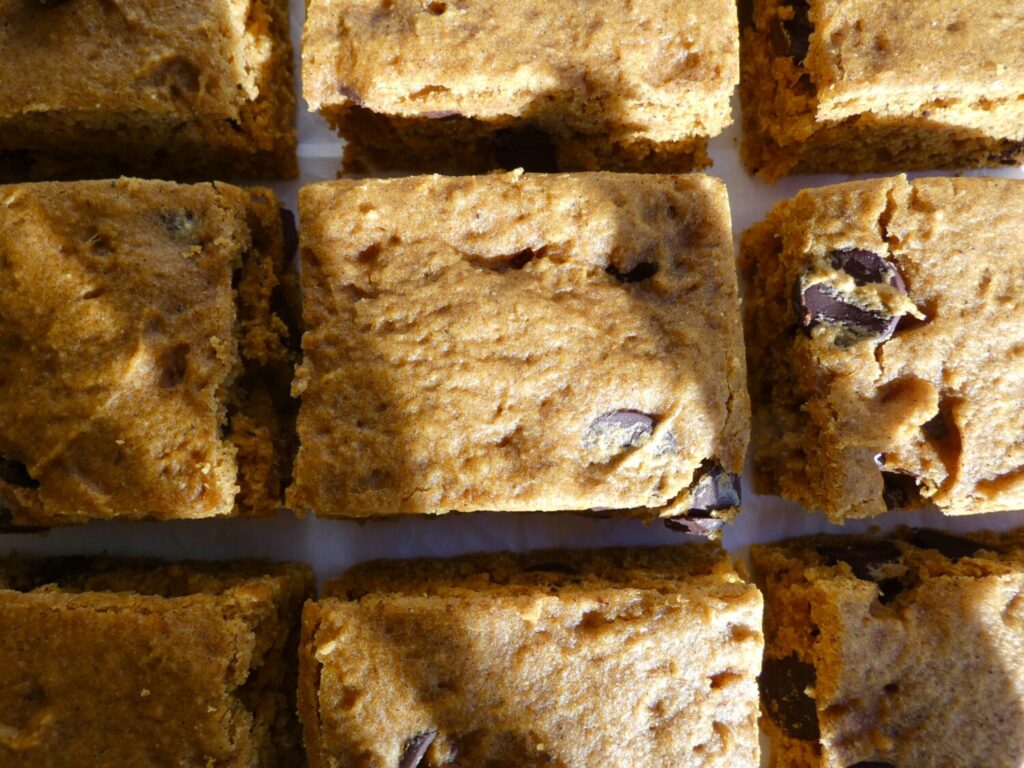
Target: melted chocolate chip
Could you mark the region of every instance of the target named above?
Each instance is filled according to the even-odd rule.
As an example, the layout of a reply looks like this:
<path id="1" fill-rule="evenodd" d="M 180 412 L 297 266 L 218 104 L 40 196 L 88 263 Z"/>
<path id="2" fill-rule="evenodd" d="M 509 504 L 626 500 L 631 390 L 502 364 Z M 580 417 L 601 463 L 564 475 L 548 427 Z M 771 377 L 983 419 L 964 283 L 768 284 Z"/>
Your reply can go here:
<path id="1" fill-rule="evenodd" d="M 902 315 L 894 315 L 865 308 L 853 302 L 850 297 L 828 282 L 817 282 L 804 288 L 798 282 L 796 303 L 801 324 L 809 330 L 822 322 L 841 325 L 856 337 L 869 337 L 885 340 L 892 336 Z M 828 256 L 832 267 L 849 275 L 857 286 L 887 283 L 905 293 L 905 284 L 896 269 L 880 255 L 861 249 L 852 248 L 834 251 Z"/>
<path id="2" fill-rule="evenodd" d="M 27 467 L 24 463 L 10 459 L 0 455 L 0 481 L 18 487 L 33 489 L 39 489 L 40 483 L 29 474 Z"/>
<path id="3" fill-rule="evenodd" d="M 406 743 L 401 757 L 399 763 L 398 768 L 418 768 L 437 735 L 437 730 L 432 730 L 417 735 L 409 739 Z"/>
<path id="4" fill-rule="evenodd" d="M 631 269 L 624 272 L 620 271 L 617 266 L 613 264 L 606 267 L 605 271 L 617 280 L 626 283 L 634 283 L 649 279 L 655 275 L 658 271 L 659 265 L 655 262 L 639 262 Z"/>
<path id="5" fill-rule="evenodd" d="M 766 657 L 759 678 L 761 696 L 769 716 L 786 735 L 795 739 L 816 741 L 820 735 L 817 708 L 813 699 L 807 694 L 807 690 L 816 684 L 816 672 L 813 665 L 800 661 L 795 653 L 781 659 Z"/>
<path id="6" fill-rule="evenodd" d="M 955 562 L 964 557 L 970 557 L 985 549 L 998 550 L 988 545 L 984 545 L 967 538 L 931 529 L 916 529 L 908 538 L 910 543 L 920 548 L 936 550 L 946 557 Z"/>
<path id="7" fill-rule="evenodd" d="M 856 578 L 868 581 L 874 581 L 873 571 L 880 565 L 898 562 L 901 556 L 901 550 L 895 543 L 884 539 L 863 539 L 843 543 L 819 545 L 816 550 L 825 565 L 835 565 L 840 562 L 847 562 Z"/>
<path id="8" fill-rule="evenodd" d="M 298 250 L 299 240 L 295 216 L 293 212 L 280 206 L 279 213 L 281 224 L 283 240 L 283 248 L 285 261 L 289 263 L 293 260 Z"/>
<path id="9" fill-rule="evenodd" d="M 609 413 L 599 417 L 592 422 L 588 430 L 586 441 L 592 443 L 605 443 L 613 445 L 619 448 L 630 448 L 639 445 L 643 440 L 651 435 L 657 422 L 655 418 L 647 414 L 630 410 L 623 410 Z"/>

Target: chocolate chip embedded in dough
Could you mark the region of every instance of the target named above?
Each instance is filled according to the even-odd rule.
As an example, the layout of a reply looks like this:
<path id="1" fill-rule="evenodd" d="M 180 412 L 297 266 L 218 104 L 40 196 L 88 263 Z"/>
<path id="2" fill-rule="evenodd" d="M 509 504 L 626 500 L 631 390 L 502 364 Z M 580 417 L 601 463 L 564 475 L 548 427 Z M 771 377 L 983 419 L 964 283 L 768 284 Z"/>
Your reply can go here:
<path id="1" fill-rule="evenodd" d="M 894 542 L 884 539 L 860 539 L 845 543 L 817 545 L 816 550 L 825 565 L 835 565 L 840 562 L 847 562 L 856 578 L 868 581 L 876 581 L 873 573 L 879 565 L 899 562 L 902 552 Z"/>
<path id="2" fill-rule="evenodd" d="M 624 271 L 620 271 L 616 265 L 612 264 L 606 267 L 605 271 L 620 282 L 627 283 L 634 283 L 646 280 L 652 277 L 658 272 L 659 266 L 656 262 L 639 262 L 631 269 Z"/>
<path id="3" fill-rule="evenodd" d="M 32 477 L 29 473 L 26 464 L 0 455 L 0 480 L 13 486 L 31 489 L 38 489 L 40 485 L 39 481 Z"/>
<path id="4" fill-rule="evenodd" d="M 607 413 L 597 418 L 589 425 L 585 438 L 585 445 L 592 446 L 612 447 L 620 449 L 632 448 L 639 445 L 652 434 L 658 420 L 652 416 L 635 410 L 623 410 Z"/>
<path id="5" fill-rule="evenodd" d="M 816 672 L 813 665 L 800 661 L 795 653 L 781 659 L 766 657 L 758 680 L 762 701 L 771 720 L 789 737 L 801 740 L 815 741 L 819 739 L 820 733 L 816 703 L 807 692 L 816 683 Z"/>
<path id="6" fill-rule="evenodd" d="M 665 519 L 664 523 L 667 528 L 691 535 L 707 537 L 720 531 L 724 526 L 724 519 L 713 517 L 708 513 L 692 511 L 688 513 Z"/>
<path id="7" fill-rule="evenodd" d="M 709 512 L 737 507 L 741 504 L 741 486 L 739 476 L 726 470 L 716 462 L 705 460 L 696 472 L 691 501 L 691 512 Z"/>
<path id="8" fill-rule="evenodd" d="M 794 16 L 782 23 L 789 40 L 789 52 L 797 64 L 803 64 L 809 51 L 810 37 L 815 29 L 809 18 L 809 3 L 805 0 L 792 0 L 791 5 L 794 11 Z"/>
<path id="9" fill-rule="evenodd" d="M 891 337 L 902 315 L 895 315 L 863 307 L 854 302 L 851 296 L 841 291 L 829 282 L 816 282 L 804 287 L 802 278 L 797 284 L 796 306 L 801 324 L 809 330 L 819 324 L 824 323 L 841 325 L 849 333 L 836 339 L 842 343 L 851 343 L 858 338 L 868 337 L 883 341 Z M 832 267 L 849 275 L 857 286 L 873 284 L 888 284 L 905 293 L 905 284 L 895 267 L 880 255 L 867 250 L 851 248 L 834 251 L 828 255 Z"/>
<path id="10" fill-rule="evenodd" d="M 406 743 L 397 768 L 418 768 L 427 752 L 437 735 L 437 730 L 432 730 L 417 735 L 409 739 Z"/>
<path id="11" fill-rule="evenodd" d="M 908 541 L 919 548 L 934 549 L 954 562 L 964 557 L 970 557 L 985 549 L 998 550 L 987 545 L 979 543 L 968 538 L 931 529 L 917 529 L 908 537 Z"/>

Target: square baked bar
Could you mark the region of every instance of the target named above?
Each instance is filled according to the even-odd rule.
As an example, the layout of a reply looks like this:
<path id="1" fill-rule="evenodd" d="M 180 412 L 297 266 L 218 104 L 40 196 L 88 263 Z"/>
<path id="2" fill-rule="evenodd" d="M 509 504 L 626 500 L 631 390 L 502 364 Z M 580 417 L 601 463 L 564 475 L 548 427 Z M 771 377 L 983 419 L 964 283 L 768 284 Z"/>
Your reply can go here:
<path id="1" fill-rule="evenodd" d="M 0 524 L 53 525 L 102 518 L 197 518 L 236 513 L 263 514 L 279 509 L 282 485 L 289 472 L 293 427 L 288 425 L 288 393 L 292 361 L 287 327 L 280 316 L 284 255 L 281 215 L 272 191 L 217 184 L 181 186 L 172 183 L 123 179 L 117 181 L 55 182 L 0 187 L 0 402 Z"/>
<path id="2" fill-rule="evenodd" d="M 724 184 L 708 177 L 596 174 L 552 176 L 515 173 L 477 177 L 411 177 L 392 180 L 328 182 L 300 191 L 306 353 L 293 392 L 303 397 L 298 426 L 301 444 L 288 500 L 294 510 L 349 517 L 475 511 L 629 510 L 643 517 L 691 515 L 686 525 L 714 529 L 739 506 L 738 484 L 750 425 L 728 204 Z"/>
<path id="3" fill-rule="evenodd" d="M 338 581 L 325 586 L 323 599 L 305 607 L 300 658 L 300 714 L 312 768 L 439 768 L 446 765 L 475 766 L 654 768 L 659 766 L 753 768 L 758 765 L 756 677 L 762 660 L 761 596 L 723 551 L 711 544 L 646 550 L 540 551 L 526 555 L 494 554 L 453 559 L 380 562 L 356 567 Z"/>
<path id="4" fill-rule="evenodd" d="M 1024 300 L 1020 297 L 1024 278 L 1024 181 L 978 178 L 907 179 L 901 176 L 807 190 L 780 204 L 743 236 L 741 262 L 746 279 L 745 315 L 751 397 L 754 409 L 753 454 L 756 487 L 825 513 L 834 521 L 932 504 L 949 515 L 1024 509 Z"/>
<path id="5" fill-rule="evenodd" d="M 122 561 L 76 557 L 53 560 L 0 562 L 0 763 L 7 768 L 125 768 L 129 766 L 216 766 L 226 768 L 272 768 L 304 765 L 295 701 L 299 611 L 312 590 L 312 572 L 304 566 L 243 563 L 169 565 L 146 561 Z"/>
<path id="6" fill-rule="evenodd" d="M 182 0 L 172 3 L 143 0 L 0 0 L 0 182 L 111 177 L 123 175 L 191 180 L 223 178 L 288 178 L 296 176 L 293 79 L 287 0 Z"/>
<path id="7" fill-rule="evenodd" d="M 1024 161 L 1024 47 L 1016 43 L 1024 34 L 1024 1 L 965 3 L 959 0 L 844 2 L 840 0 L 753 0 L 753 23 L 743 30 L 741 95 L 744 131 L 743 158 L 748 168 L 771 181 L 789 173 L 890 171 L 1011 165 Z"/>
<path id="8" fill-rule="evenodd" d="M 964 536 L 937 531 L 903 529 L 886 536 L 818 536 L 751 548 L 755 579 L 764 592 L 766 651 L 760 685 L 764 728 L 772 748 L 771 768 L 974 768 L 1017 768 L 1024 759 L 1024 670 L 1020 663 L 1024 632 L 1024 534 L 971 533 Z"/>
<path id="9" fill-rule="evenodd" d="M 303 91 L 311 109 L 319 112 L 347 139 L 346 169 L 357 171 L 400 169 L 419 171 L 477 172 L 496 168 L 538 170 L 635 170 L 677 172 L 710 165 L 706 142 L 731 122 L 730 98 L 739 77 L 737 8 L 733 0 L 640 0 L 626 4 L 595 4 L 589 0 L 502 2 L 498 0 L 427 2 L 420 0 L 310 0 L 303 40 Z"/>

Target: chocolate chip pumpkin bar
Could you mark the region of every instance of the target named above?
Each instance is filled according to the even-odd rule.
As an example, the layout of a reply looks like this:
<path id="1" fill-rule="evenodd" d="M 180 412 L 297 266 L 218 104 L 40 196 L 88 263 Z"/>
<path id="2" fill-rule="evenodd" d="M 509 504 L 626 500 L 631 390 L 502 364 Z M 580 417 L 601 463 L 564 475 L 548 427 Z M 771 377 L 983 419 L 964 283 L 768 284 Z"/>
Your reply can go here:
<path id="1" fill-rule="evenodd" d="M 764 592 L 766 653 L 760 680 L 763 725 L 772 747 L 772 768 L 881 768 L 1018 767 L 1024 755 L 1024 673 L 1019 662 L 1024 632 L 1024 532 L 961 534 L 922 529 L 903 529 L 884 536 L 817 536 L 750 548 L 755 580 Z"/>
<path id="2" fill-rule="evenodd" d="M 758 765 L 756 677 L 762 652 L 761 594 L 741 576 L 741 567 L 713 544 L 697 544 L 679 548 L 560 551 L 466 556 L 450 560 L 386 561 L 358 566 L 325 587 L 322 599 L 305 607 L 300 655 L 299 709 L 312 768 L 439 768 L 443 766 L 537 766 L 644 768 L 659 766 L 753 768 Z"/>
<path id="3" fill-rule="evenodd" d="M 510 511 L 621 510 L 644 517 L 674 517 L 691 531 L 714 532 L 736 511 L 749 416 L 728 206 L 724 185 L 710 177 L 600 174 L 538 175 L 516 173 L 478 177 L 411 177 L 390 180 L 325 182 L 300 191 L 303 293 L 306 330 L 294 394 L 302 396 L 298 427 L 301 443 L 288 505 L 322 515 L 358 517 L 488 510 Z"/>
<path id="4" fill-rule="evenodd" d="M 1014 165 L 1024 162 L 1024 47 L 1015 43 L 1024 33 L 1024 5 L 1020 1 L 963 3 L 958 0 L 877 0 L 854 2 L 847 0 L 753 0 L 753 20 L 742 32 L 740 93 L 743 107 L 743 157 L 748 168 L 771 181 L 789 173 L 888 171 Z"/>
<path id="5" fill-rule="evenodd" d="M 826 513 L 833 521 L 879 514 L 889 509 L 935 505 L 949 515 L 1024 509 L 1024 299 L 1024 243 L 1019 230 L 1024 211 L 1024 181 L 978 178 L 908 179 L 897 177 L 806 190 L 779 205 L 743 236 L 741 260 L 747 283 L 745 324 L 754 418 L 753 451 L 756 487 Z"/>
<path id="6" fill-rule="evenodd" d="M 394 0 L 377 4 L 360 0 L 310 0 L 303 40 L 303 92 L 312 110 L 320 112 L 346 139 L 346 168 L 355 171 L 398 169 L 425 172 L 480 172 L 496 168 L 537 170 L 618 170 L 678 172 L 710 165 L 706 142 L 731 122 L 730 98 L 739 76 L 737 12 L 734 0 L 649 0 L 596 6 L 588 0 L 450 1 Z"/>
<path id="7" fill-rule="evenodd" d="M 237 768 L 297 768 L 305 764 L 294 703 L 301 603 L 312 593 L 313 575 L 306 566 L 247 563 L 170 564 L 75 557 L 49 560 L 11 560 L 0 564 L 0 763 L 7 768 L 123 768 L 127 766 L 215 766 Z"/>
<path id="8" fill-rule="evenodd" d="M 293 83 L 287 0 L 183 0 L 171 4 L 141 0 L 0 0 L 0 182 L 130 176 L 189 180 L 225 178 L 288 178 L 296 176 Z"/>
<path id="9" fill-rule="evenodd" d="M 292 361 L 287 328 L 281 317 L 284 261 L 281 215 L 272 191 L 262 189 L 245 190 L 222 184 L 187 185 L 123 179 L 116 181 L 54 182 L 0 187 L 0 400 L 8 404 L 0 413 L 0 524 L 51 525 L 106 518 L 195 518 L 234 514 L 261 514 L 278 510 L 294 434 L 287 418 Z"/>

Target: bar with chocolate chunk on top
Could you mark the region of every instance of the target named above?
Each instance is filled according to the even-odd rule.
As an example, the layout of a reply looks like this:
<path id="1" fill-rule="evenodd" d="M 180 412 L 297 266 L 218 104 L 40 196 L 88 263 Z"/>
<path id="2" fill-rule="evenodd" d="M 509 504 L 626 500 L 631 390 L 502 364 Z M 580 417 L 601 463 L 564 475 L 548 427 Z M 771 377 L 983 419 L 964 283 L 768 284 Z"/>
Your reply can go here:
<path id="1" fill-rule="evenodd" d="M 909 181 L 902 176 L 806 190 L 782 203 L 743 235 L 740 260 L 746 281 L 745 322 L 753 422 L 754 480 L 758 492 L 780 494 L 836 521 L 933 504 L 949 515 L 1024 509 L 1024 304 L 1019 295 L 1024 279 L 1024 244 L 1019 227 L 1024 215 L 1024 182 L 991 178 L 940 178 Z"/>
<path id="2" fill-rule="evenodd" d="M 676 547 L 474 555 L 447 560 L 381 561 L 356 567 L 324 588 L 323 598 L 304 609 L 300 662 L 299 709 L 312 768 L 439 768 L 443 766 L 543 766 L 629 768 L 754 768 L 758 765 L 757 678 L 762 653 L 761 594 L 742 577 L 742 567 L 712 543 Z"/>
<path id="3" fill-rule="evenodd" d="M 742 30 L 740 95 L 743 108 L 743 159 L 748 168 L 770 181 L 790 173 L 853 173 L 1017 165 L 1024 161 L 1024 47 L 1016 43 L 1024 33 L 1024 14 L 1019 0 L 965 3 L 958 0 L 844 2 L 840 0 L 753 0 L 750 24 Z"/>
<path id="4" fill-rule="evenodd" d="M 307 187 L 300 193 L 305 319 L 304 355 L 294 391 L 302 396 L 299 426 L 301 445 L 288 501 L 293 508 L 330 517 L 444 513 L 450 511 L 575 511 L 668 519 L 690 533 L 715 534 L 738 509 L 749 416 L 728 208 L 724 186 L 709 177 L 605 174 L 534 175 L 518 173 L 480 177 L 415 177 L 393 180 L 328 182 Z"/>
<path id="5" fill-rule="evenodd" d="M 902 528 L 886 535 L 816 536 L 751 547 L 754 577 L 765 598 L 765 657 L 760 678 L 762 725 L 772 749 L 772 768 L 975 766 L 1016 768 L 1024 757 L 1024 669 L 1019 660 L 1024 636 L 1024 530 L 1000 534 L 985 532 L 960 533 Z"/>

